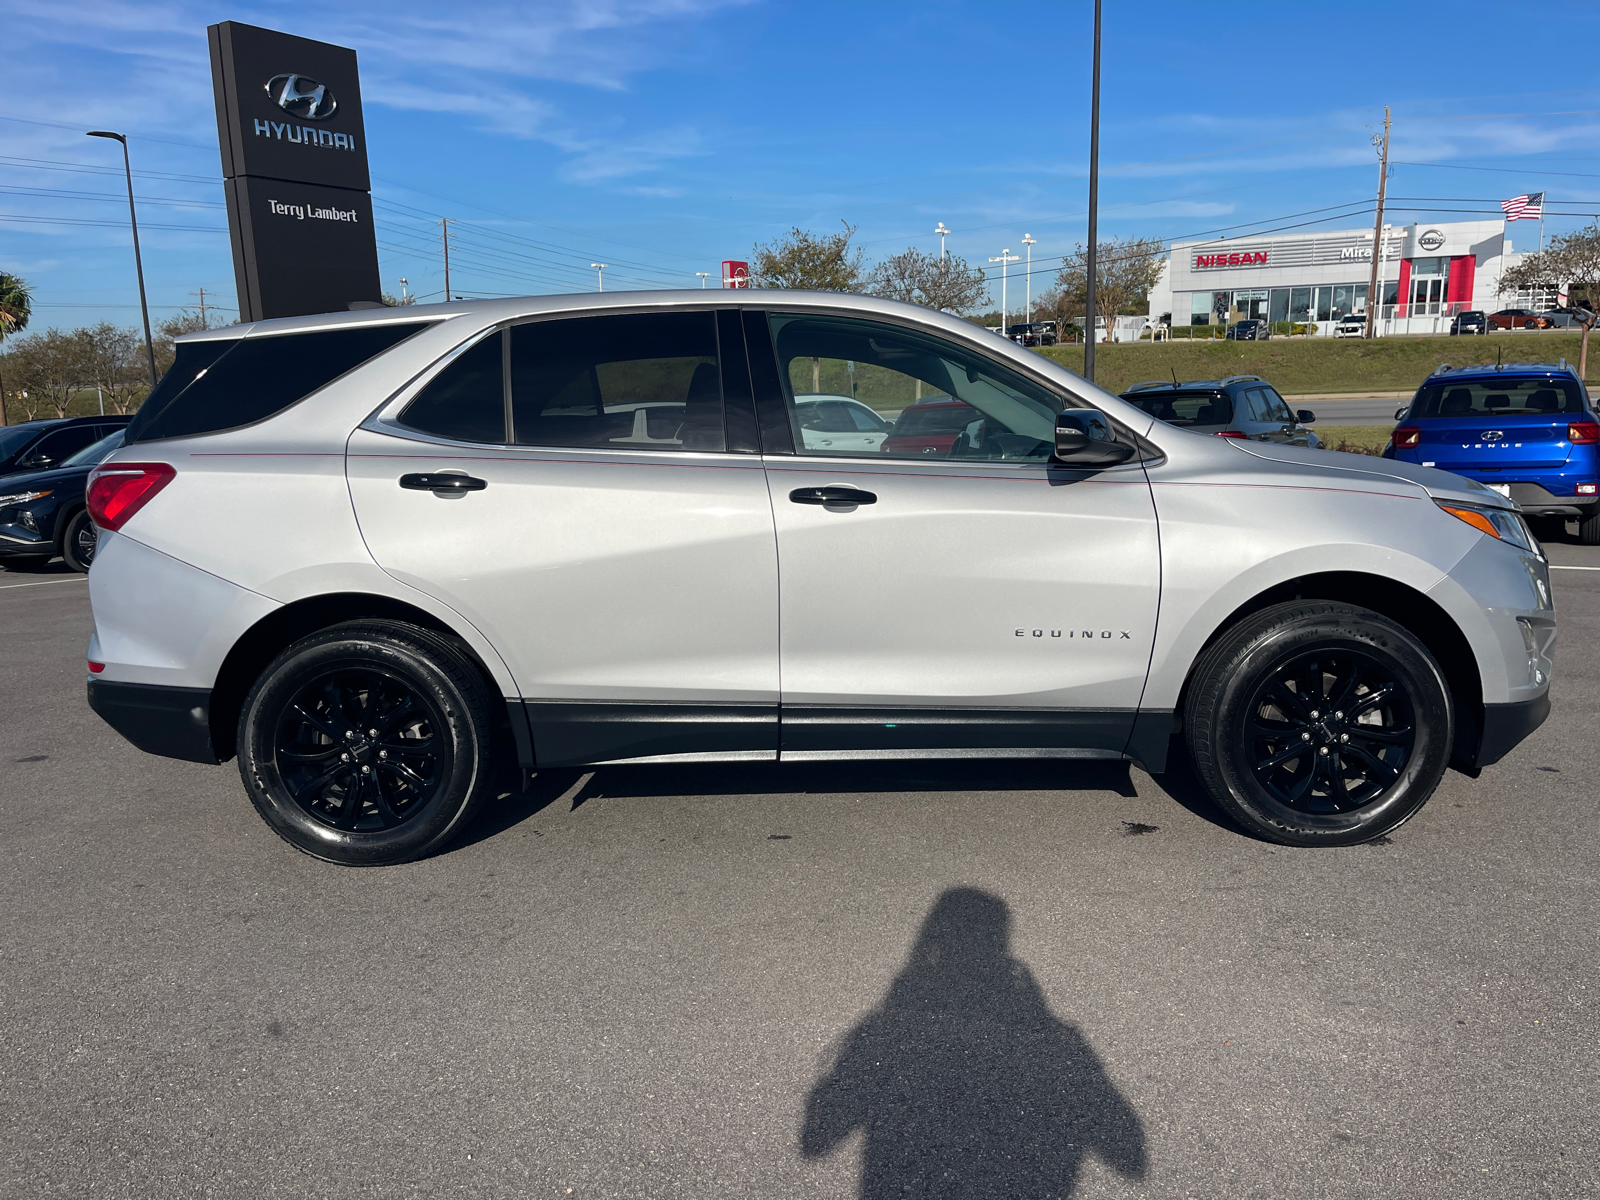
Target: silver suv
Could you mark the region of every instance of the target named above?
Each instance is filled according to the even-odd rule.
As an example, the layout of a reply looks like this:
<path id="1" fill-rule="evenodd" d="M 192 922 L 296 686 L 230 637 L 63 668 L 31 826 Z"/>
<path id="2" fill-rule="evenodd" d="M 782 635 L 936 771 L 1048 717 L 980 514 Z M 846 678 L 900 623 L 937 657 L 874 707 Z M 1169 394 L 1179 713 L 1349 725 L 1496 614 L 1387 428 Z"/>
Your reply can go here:
<path id="1" fill-rule="evenodd" d="M 90 579 L 96 627 L 88 651 L 89 704 L 143 750 L 213 764 L 237 755 L 245 788 L 266 822 L 295 847 L 329 861 L 374 865 L 424 856 L 457 833 L 484 797 L 492 747 L 502 743 L 526 769 L 596 764 L 945 758 L 1129 760 L 1161 773 L 1180 734 L 1210 795 L 1245 826 L 1283 844 L 1334 845 L 1373 839 L 1418 811 L 1450 764 L 1470 773 L 1499 759 L 1545 718 L 1555 631 L 1546 564 L 1513 504 L 1474 482 L 1420 466 L 1201 435 L 1165 424 L 1035 354 L 929 309 L 846 295 L 742 292 L 736 301 L 693 291 L 476 302 L 271 321 L 193 335 L 88 489 L 102 536 Z M 885 438 L 824 447 L 807 438 L 798 407 L 816 396 L 848 397 L 884 419 Z M 895 438 L 894 418 L 921 403 L 962 413 L 949 435 Z"/>

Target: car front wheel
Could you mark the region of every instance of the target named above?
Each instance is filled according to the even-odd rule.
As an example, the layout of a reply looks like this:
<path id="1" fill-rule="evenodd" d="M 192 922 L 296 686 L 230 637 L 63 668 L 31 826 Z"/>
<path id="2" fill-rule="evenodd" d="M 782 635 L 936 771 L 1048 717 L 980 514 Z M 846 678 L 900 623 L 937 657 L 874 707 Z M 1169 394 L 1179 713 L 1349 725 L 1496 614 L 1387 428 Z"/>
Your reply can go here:
<path id="1" fill-rule="evenodd" d="M 398 622 L 372 620 L 347 623 L 314 633 L 285 649 L 264 671 L 246 697 L 238 727 L 239 767 L 247 792 L 266 823 L 293 846 L 319 859 L 349 865 L 384 865 L 418 858 L 440 848 L 464 826 L 487 785 L 491 726 L 482 678 L 455 644 L 430 631 Z"/>
<path id="2" fill-rule="evenodd" d="M 69 567 L 78 572 L 87 572 L 90 568 L 97 548 L 98 530 L 86 510 L 79 510 L 70 519 L 62 536 L 62 558 Z"/>
<path id="3" fill-rule="evenodd" d="M 1271 841 L 1298 846 L 1348 845 L 1368 841 L 1395 828 L 1423 807 L 1450 761 L 1454 717 L 1442 672 L 1426 647 L 1404 628 L 1378 613 L 1342 603 L 1302 601 L 1276 605 L 1250 616 L 1217 639 L 1197 665 L 1184 712 L 1186 738 L 1199 777 L 1214 800 L 1241 823 Z"/>

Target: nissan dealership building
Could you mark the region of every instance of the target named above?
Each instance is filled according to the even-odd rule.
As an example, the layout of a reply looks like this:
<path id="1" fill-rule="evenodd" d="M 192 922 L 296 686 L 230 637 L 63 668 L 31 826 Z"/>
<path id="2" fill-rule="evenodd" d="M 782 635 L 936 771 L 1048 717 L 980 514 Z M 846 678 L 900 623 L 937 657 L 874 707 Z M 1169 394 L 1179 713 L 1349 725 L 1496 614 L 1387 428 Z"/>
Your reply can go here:
<path id="1" fill-rule="evenodd" d="M 1150 317 L 1158 322 L 1168 315 L 1172 326 L 1225 324 L 1248 317 L 1317 325 L 1316 334 L 1331 335 L 1339 318 L 1367 309 L 1374 252 L 1374 232 L 1368 229 L 1173 243 L 1165 272 L 1151 295 Z M 1500 275 L 1517 260 L 1502 220 L 1386 227 L 1379 254 L 1381 334 L 1441 332 L 1456 312 L 1537 305 L 1544 297 L 1500 293 Z"/>

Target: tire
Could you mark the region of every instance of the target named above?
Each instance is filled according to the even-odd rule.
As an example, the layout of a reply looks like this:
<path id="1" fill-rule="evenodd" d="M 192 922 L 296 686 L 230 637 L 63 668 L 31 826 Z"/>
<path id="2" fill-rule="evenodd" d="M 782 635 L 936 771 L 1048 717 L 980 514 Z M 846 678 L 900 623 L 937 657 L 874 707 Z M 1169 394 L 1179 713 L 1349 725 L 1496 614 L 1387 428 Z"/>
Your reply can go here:
<path id="1" fill-rule="evenodd" d="M 1600 545 L 1600 508 L 1579 519 L 1578 528 L 1578 540 L 1580 544 L 1588 546 Z"/>
<path id="2" fill-rule="evenodd" d="M 1198 776 L 1215 801 L 1239 822 L 1268 840 L 1294 846 L 1358 845 L 1391 831 L 1417 812 L 1433 792 L 1449 762 L 1453 738 L 1452 706 L 1443 674 L 1430 653 L 1412 634 L 1384 616 L 1346 603 L 1303 601 L 1275 605 L 1246 618 L 1215 641 L 1196 666 L 1184 711 L 1185 733 Z"/>
<path id="3" fill-rule="evenodd" d="M 75 571 L 86 573 L 90 568 L 97 548 L 98 530 L 86 510 L 79 510 L 70 517 L 63 533 L 61 543 L 61 555 L 65 563 Z"/>
<path id="4" fill-rule="evenodd" d="M 453 643 L 432 631 L 395 621 L 363 620 L 331 627 L 301 639 L 278 655 L 252 686 L 241 709 L 237 738 L 241 777 L 254 805 L 270 827 L 297 849 L 322 860 L 353 866 L 385 865 L 412 860 L 436 851 L 465 826 L 488 786 L 492 727 L 482 676 Z"/>

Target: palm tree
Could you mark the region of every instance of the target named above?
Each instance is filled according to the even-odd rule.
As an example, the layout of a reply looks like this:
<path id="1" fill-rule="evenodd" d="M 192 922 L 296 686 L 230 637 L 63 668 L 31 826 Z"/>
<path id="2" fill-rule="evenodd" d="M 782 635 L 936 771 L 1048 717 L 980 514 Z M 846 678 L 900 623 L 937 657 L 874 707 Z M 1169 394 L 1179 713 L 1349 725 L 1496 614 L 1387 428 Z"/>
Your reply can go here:
<path id="1" fill-rule="evenodd" d="M 26 281 L 17 276 L 0 271 L 0 347 L 3 347 L 4 337 L 25 329 L 31 315 L 32 288 Z M 3 378 L 0 378 L 0 427 L 6 425 Z"/>

